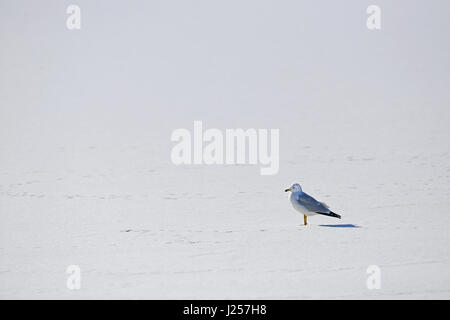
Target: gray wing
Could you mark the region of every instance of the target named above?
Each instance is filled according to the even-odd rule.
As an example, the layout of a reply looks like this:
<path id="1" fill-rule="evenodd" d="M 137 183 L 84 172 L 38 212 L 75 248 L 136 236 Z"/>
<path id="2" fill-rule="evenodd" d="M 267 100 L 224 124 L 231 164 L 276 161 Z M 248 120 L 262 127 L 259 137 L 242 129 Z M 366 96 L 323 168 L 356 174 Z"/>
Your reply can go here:
<path id="1" fill-rule="evenodd" d="M 330 213 L 329 207 L 324 203 L 318 201 L 312 197 L 305 193 L 301 193 L 297 199 L 298 203 L 303 206 L 309 211 L 319 213 Z"/>

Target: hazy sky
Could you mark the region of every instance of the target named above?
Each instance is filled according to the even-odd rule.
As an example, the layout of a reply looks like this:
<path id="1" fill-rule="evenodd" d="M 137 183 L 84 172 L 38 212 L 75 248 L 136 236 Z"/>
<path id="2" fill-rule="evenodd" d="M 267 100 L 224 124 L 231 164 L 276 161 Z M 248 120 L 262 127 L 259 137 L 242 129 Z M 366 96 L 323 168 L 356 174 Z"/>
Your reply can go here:
<path id="1" fill-rule="evenodd" d="M 298 1 L 236 0 L 151 1 L 52 1 L 44 0 L 36 1 L 0 0 L 0 147 L 14 147 L 39 143 L 53 145 L 104 141 L 136 138 L 140 135 L 165 134 L 178 127 L 192 125 L 193 120 L 202 120 L 211 126 L 234 127 L 299 128 L 298 120 L 302 120 L 303 138 L 312 131 L 335 133 L 329 129 L 332 120 L 337 133 L 342 123 L 351 121 L 357 129 L 373 132 L 375 137 L 385 118 L 389 127 L 408 123 L 408 117 L 420 118 L 424 125 L 409 129 L 411 134 L 435 128 L 448 128 L 450 95 L 450 36 L 449 1 Z M 382 30 L 372 32 L 366 28 L 366 9 L 371 3 L 381 6 Z M 66 28 L 66 7 L 75 3 L 81 7 L 81 30 L 71 31 Z"/>

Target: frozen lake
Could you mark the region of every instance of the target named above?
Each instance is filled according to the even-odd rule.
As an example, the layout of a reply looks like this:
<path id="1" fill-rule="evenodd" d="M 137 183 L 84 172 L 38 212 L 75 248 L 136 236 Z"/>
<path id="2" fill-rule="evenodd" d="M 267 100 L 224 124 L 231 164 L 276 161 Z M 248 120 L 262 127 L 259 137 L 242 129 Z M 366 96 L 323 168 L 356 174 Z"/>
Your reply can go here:
<path id="1" fill-rule="evenodd" d="M 67 31 L 65 5 L 42 6 L 24 1 L 2 1 L 0 12 L 0 194 L 0 299 L 41 299 L 140 299 L 450 299 L 450 126 L 450 61 L 448 3 L 417 1 L 405 7 L 380 0 L 385 23 L 380 31 L 367 31 L 365 7 L 355 0 L 343 6 L 328 0 L 319 6 L 308 2 L 289 1 L 278 6 L 268 1 L 243 3 L 199 1 L 198 6 L 154 1 L 125 4 L 117 1 L 78 1 L 83 19 L 81 30 Z M 201 120 L 206 128 L 280 129 L 279 173 L 261 176 L 259 165 L 173 165 L 171 133 L 178 128 L 192 128 L 195 120 Z M 313 215 L 303 227 L 303 217 L 292 208 L 284 190 L 298 181 L 306 192 L 329 205 L 342 219 Z M 73 264 L 81 270 L 80 290 L 68 290 L 66 269 Z M 367 268 L 373 265 L 380 267 L 381 288 L 369 290 Z"/>

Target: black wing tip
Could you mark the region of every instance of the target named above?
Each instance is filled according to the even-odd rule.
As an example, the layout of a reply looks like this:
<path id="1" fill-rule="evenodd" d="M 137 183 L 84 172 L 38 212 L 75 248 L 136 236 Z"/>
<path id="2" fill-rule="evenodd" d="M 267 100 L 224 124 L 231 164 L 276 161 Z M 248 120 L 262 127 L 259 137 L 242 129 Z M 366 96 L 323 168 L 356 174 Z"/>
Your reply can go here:
<path id="1" fill-rule="evenodd" d="M 341 219 L 341 216 L 331 211 L 329 213 L 317 212 L 316 213 L 323 215 L 334 217 Z"/>
<path id="2" fill-rule="evenodd" d="M 337 218 L 341 219 L 341 216 L 333 212 L 330 212 L 330 215 Z"/>

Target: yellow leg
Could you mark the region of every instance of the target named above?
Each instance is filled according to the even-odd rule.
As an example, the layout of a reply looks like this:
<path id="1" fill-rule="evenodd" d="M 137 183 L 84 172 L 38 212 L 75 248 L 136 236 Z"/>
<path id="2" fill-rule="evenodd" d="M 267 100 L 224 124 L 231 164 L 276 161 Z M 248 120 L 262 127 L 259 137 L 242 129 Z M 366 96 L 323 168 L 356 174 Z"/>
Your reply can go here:
<path id="1" fill-rule="evenodd" d="M 308 216 L 304 215 L 304 224 L 306 227 L 307 223 L 307 217 Z"/>

